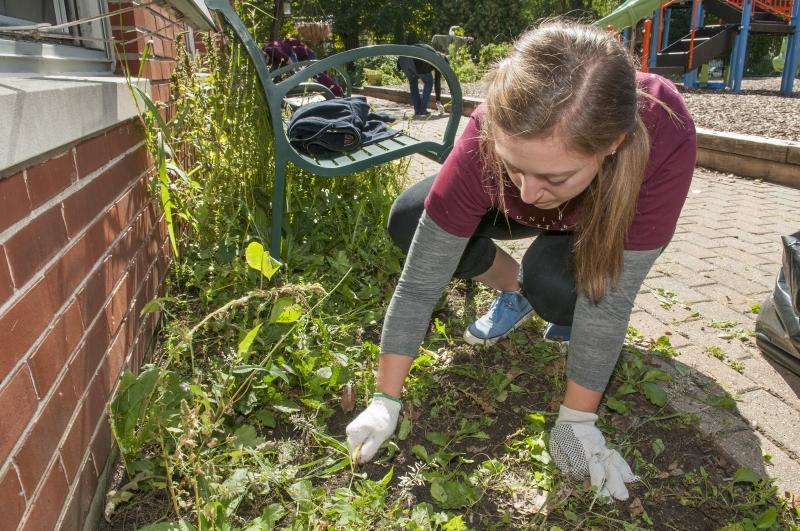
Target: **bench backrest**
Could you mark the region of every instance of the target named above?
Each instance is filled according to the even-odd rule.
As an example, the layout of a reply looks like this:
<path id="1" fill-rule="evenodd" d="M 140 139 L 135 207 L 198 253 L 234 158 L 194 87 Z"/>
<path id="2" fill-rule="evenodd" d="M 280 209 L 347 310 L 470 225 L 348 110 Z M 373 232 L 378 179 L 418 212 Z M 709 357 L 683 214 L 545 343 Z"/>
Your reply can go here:
<path id="1" fill-rule="evenodd" d="M 270 112 L 270 117 L 273 124 L 279 124 L 281 116 L 281 104 L 283 96 L 277 89 L 261 49 L 254 40 L 242 21 L 228 0 L 205 0 L 206 5 L 209 9 L 220 13 L 243 46 L 250 57 L 259 77 Z"/>

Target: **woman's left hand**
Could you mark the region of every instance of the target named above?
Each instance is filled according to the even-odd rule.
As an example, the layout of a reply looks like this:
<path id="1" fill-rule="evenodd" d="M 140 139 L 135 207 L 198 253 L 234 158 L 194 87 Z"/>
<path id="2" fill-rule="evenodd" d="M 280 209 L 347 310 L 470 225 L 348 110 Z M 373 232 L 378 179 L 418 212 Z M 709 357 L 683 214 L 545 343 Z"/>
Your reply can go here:
<path id="1" fill-rule="evenodd" d="M 617 451 L 608 448 L 602 434 L 595 425 L 597 414 L 574 410 L 562 405 L 555 425 L 551 432 L 549 448 L 556 465 L 568 476 L 577 481 L 589 476 L 592 485 L 598 488 L 600 495 L 612 497 L 619 500 L 626 500 L 629 496 L 625 483 L 639 480 L 627 463 Z"/>

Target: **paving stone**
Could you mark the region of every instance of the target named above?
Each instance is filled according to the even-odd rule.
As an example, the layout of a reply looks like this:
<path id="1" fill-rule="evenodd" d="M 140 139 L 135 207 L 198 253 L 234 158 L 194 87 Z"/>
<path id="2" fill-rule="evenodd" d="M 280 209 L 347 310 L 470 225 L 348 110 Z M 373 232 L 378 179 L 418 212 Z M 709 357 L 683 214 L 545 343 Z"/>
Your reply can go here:
<path id="1" fill-rule="evenodd" d="M 747 304 L 747 302 L 761 300 L 759 295 L 744 295 L 739 292 L 721 284 L 710 284 L 695 288 L 700 294 L 705 296 L 711 300 L 734 307 L 737 305 Z"/>
<path id="2" fill-rule="evenodd" d="M 691 377 L 674 378 L 666 388 L 669 399 L 668 406 L 675 411 L 696 415 L 699 421 L 697 427 L 700 432 L 717 440 L 727 438 L 730 434 L 743 431 L 748 432 L 753 431 L 746 420 L 734 410 L 709 406 L 707 402 L 713 397 L 723 395 L 724 391 L 721 387 L 709 386 L 705 390 L 698 387 Z"/>
<path id="3" fill-rule="evenodd" d="M 672 277 L 663 276 L 653 277 L 648 276 L 643 285 L 645 291 L 658 288 L 675 293 L 678 300 L 683 303 L 691 305 L 697 302 L 705 301 L 713 299 L 702 292 L 699 288 L 695 289 L 689 287 Z"/>
<path id="4" fill-rule="evenodd" d="M 647 339 L 656 339 L 662 336 L 667 335 L 670 339 L 671 345 L 676 348 L 681 348 L 689 343 L 687 339 L 675 333 L 673 327 L 666 325 L 645 311 L 639 309 L 635 309 L 631 316 L 629 323 L 632 326 Z"/>
<path id="5" fill-rule="evenodd" d="M 770 284 L 765 282 L 762 276 L 748 278 L 730 271 L 722 269 L 715 269 L 702 273 L 703 281 L 697 280 L 695 285 L 706 285 L 715 282 L 720 283 L 734 290 L 746 295 L 762 292 L 765 287 L 769 288 Z"/>
<path id="6" fill-rule="evenodd" d="M 777 278 L 778 273 L 781 268 L 780 264 L 771 263 L 762 264 L 760 265 L 754 267 L 758 272 L 762 274 L 767 275 L 773 278 Z"/>
<path id="7" fill-rule="evenodd" d="M 638 295 L 635 301 L 636 307 L 646 311 L 663 323 L 668 327 L 673 323 L 677 321 L 685 321 L 692 318 L 692 310 L 677 302 L 670 305 L 670 299 L 664 298 L 659 298 L 652 290 Z M 665 308 L 662 304 L 669 306 Z"/>
<path id="8" fill-rule="evenodd" d="M 665 251 L 665 254 L 670 253 L 678 253 L 688 255 L 700 259 L 713 257 L 718 255 L 715 249 L 711 249 L 699 246 L 689 241 L 674 241 L 670 243 Z"/>
<path id="9" fill-rule="evenodd" d="M 684 323 L 679 323 L 673 326 L 675 335 L 680 335 L 686 339 L 692 344 L 704 349 L 708 346 L 715 346 L 724 351 L 727 357 L 736 360 L 740 360 L 757 354 L 757 350 L 752 341 L 745 343 L 737 339 L 725 339 L 718 337 L 722 331 L 708 327 L 708 322 L 704 320 L 702 321 L 692 321 Z"/>
<path id="10" fill-rule="evenodd" d="M 731 234 L 732 236 L 741 241 L 744 241 L 755 245 L 759 245 L 769 241 L 769 238 L 764 236 L 764 234 L 753 234 L 749 232 L 745 231 L 740 231 L 735 234 Z"/>
<path id="11" fill-rule="evenodd" d="M 794 414 L 800 417 L 800 377 L 789 371 L 776 363 L 772 363 L 758 352 L 753 357 L 741 360 L 745 367 L 743 374 L 749 379 L 758 382 L 764 382 L 772 394 L 777 396 L 798 411 Z"/>
<path id="12" fill-rule="evenodd" d="M 712 249 L 726 245 L 727 238 L 721 238 L 713 239 L 694 233 L 677 234 L 673 239 L 673 241 L 686 241 L 705 248 Z"/>
<path id="13" fill-rule="evenodd" d="M 769 477 L 774 479 L 775 483 L 778 487 L 778 495 L 782 495 L 787 491 L 796 496 L 800 496 L 800 462 L 794 459 L 759 432 L 754 432 L 758 441 L 764 469 Z M 763 458 L 764 455 L 770 455 L 769 461 Z"/>
<path id="14" fill-rule="evenodd" d="M 711 356 L 700 347 L 691 345 L 680 350 L 680 354 L 676 359 L 685 364 L 720 385 L 723 389 L 729 393 L 737 395 L 757 389 L 760 385 L 748 377 L 732 369 L 721 361 Z"/>
<path id="15" fill-rule="evenodd" d="M 720 214 L 715 214 L 711 215 L 707 212 L 704 212 L 700 219 L 699 223 L 708 228 L 711 229 L 717 230 L 734 226 L 734 224 L 728 215 Z"/>
<path id="16" fill-rule="evenodd" d="M 709 276 L 713 271 L 706 272 L 701 274 L 679 264 L 667 262 L 654 264 L 653 268 L 665 275 L 672 277 L 688 286 L 693 288 L 699 286 L 705 285 L 715 282 Z"/>
<path id="17" fill-rule="evenodd" d="M 765 256 L 757 254 L 748 253 L 736 248 L 728 247 L 723 247 L 716 250 L 717 254 L 732 260 L 739 264 L 744 264 L 750 266 L 757 266 L 771 263 Z"/>
<path id="18" fill-rule="evenodd" d="M 705 226 L 701 223 L 695 224 L 688 224 L 682 225 L 683 228 L 689 231 L 693 234 L 700 235 L 710 239 L 722 238 L 726 237 L 726 230 L 729 230 L 729 228 L 722 230 L 713 229 Z"/>
<path id="19" fill-rule="evenodd" d="M 735 272 L 737 274 L 749 278 L 754 275 L 760 275 L 764 273 L 760 268 L 763 264 L 751 265 L 740 259 L 727 256 L 715 256 L 705 260 L 714 265 L 714 269 L 724 269 Z M 720 255 L 724 252 L 735 252 L 744 253 L 739 249 L 729 247 L 719 249 Z"/>
<path id="20" fill-rule="evenodd" d="M 743 314 L 731 308 L 725 304 L 716 301 L 700 302 L 693 306 L 694 310 L 700 311 L 701 315 L 708 325 L 713 320 L 717 320 L 734 321 L 741 324 L 746 329 L 753 331 L 751 324 L 752 317 Z"/>
<path id="21" fill-rule="evenodd" d="M 759 301 L 757 302 L 747 303 L 736 305 L 738 304 L 729 304 L 730 307 L 739 312 L 743 315 L 749 318 L 753 322 L 752 326 L 754 330 L 756 318 L 759 316 L 751 311 L 754 304 L 763 305 L 763 304 L 767 297 L 766 293 L 764 296 L 760 296 L 756 295 L 748 296 L 754 301 Z"/>
<path id="22" fill-rule="evenodd" d="M 765 461 L 764 453 L 776 456 L 782 462 L 791 458 L 756 430 L 750 429 L 745 429 L 736 432 L 728 433 L 723 437 L 715 438 L 714 442 L 715 446 L 734 462 L 737 467 L 746 467 L 751 469 L 763 478 L 772 477 L 779 470 Z M 794 484 L 787 478 L 786 485 Z M 772 454 L 770 450 L 777 453 Z"/>
<path id="23" fill-rule="evenodd" d="M 661 263 L 674 263 L 682 266 L 696 272 L 704 272 L 712 269 L 716 266 L 709 262 L 710 259 L 699 259 L 687 254 L 683 254 L 676 252 L 668 253 L 665 251 L 661 258 Z"/>
<path id="24" fill-rule="evenodd" d="M 800 416 L 796 410 L 784 402 L 762 389 L 759 389 L 742 395 L 737 403 L 739 410 L 745 418 L 761 431 L 767 433 L 770 438 L 796 456 L 800 454 L 800 439 L 798 435 L 800 431 Z"/>

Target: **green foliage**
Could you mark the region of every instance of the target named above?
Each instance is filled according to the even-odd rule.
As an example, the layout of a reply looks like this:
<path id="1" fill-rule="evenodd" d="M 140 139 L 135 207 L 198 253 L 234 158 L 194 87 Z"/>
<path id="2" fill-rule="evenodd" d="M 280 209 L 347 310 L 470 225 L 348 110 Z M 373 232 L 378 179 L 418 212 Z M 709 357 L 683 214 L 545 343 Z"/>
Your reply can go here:
<path id="1" fill-rule="evenodd" d="M 466 83 L 478 81 L 484 76 L 479 68 L 472 59 L 468 49 L 465 47 L 457 48 L 451 43 L 449 50 L 449 57 L 450 65 L 461 83 Z"/>
<path id="2" fill-rule="evenodd" d="M 390 57 L 380 56 L 364 59 L 359 61 L 354 64 L 353 77 L 354 82 L 358 85 L 364 83 L 376 85 L 391 85 L 406 84 L 407 80 L 400 70 L 397 69 L 397 57 Z M 371 80 L 366 78 L 369 73 L 380 81 L 376 84 Z"/>
<path id="3" fill-rule="evenodd" d="M 349 494 L 336 493 L 321 507 L 309 501 L 320 496 L 310 479 L 329 477 L 351 464 L 343 443 L 326 434 L 325 419 L 331 415 L 341 388 L 349 383 L 359 389 L 371 389 L 376 348 L 361 338 L 365 326 L 374 334 L 390 293 L 387 280 L 399 274 L 399 254 L 385 231 L 373 229 L 384 224 L 405 166 L 396 164 L 336 180 L 319 178 L 290 168 L 282 264 L 264 250 L 270 212 L 271 178 L 273 172 L 272 135 L 256 76 L 240 48 L 233 46 L 226 54 L 208 39 L 209 55 L 192 60 L 182 50 L 175 78 L 177 117 L 165 122 L 154 105 L 144 118 L 150 150 L 164 161 L 153 185 L 174 231 L 177 250 L 167 287 L 170 294 L 146 305 L 146 311 L 162 310 L 163 320 L 158 358 L 136 376 L 126 372 L 108 414 L 129 476 L 139 478 L 133 487 L 116 491 L 108 515 L 136 498 L 136 492 L 166 489 L 176 523 L 156 524 L 155 529 L 229 528 L 272 529 L 291 509 L 296 522 L 313 522 L 325 516 L 359 528 L 378 528 L 385 504 L 374 489 L 387 482 L 359 482 Z M 257 507 L 268 502 L 256 519 L 239 519 L 240 507 Z M 292 434 L 286 441 L 268 437 L 275 428 Z M 188 163 L 186 172 L 177 165 L 178 153 Z M 308 463 L 303 469 L 288 464 L 296 461 Z M 275 284 L 280 267 L 282 283 Z"/>
<path id="4" fill-rule="evenodd" d="M 481 46 L 478 54 L 479 60 L 478 64 L 480 69 L 484 71 L 488 70 L 493 64 L 507 56 L 512 48 L 512 44 L 508 43 L 496 43 L 498 44 L 488 43 Z"/>
<path id="5" fill-rule="evenodd" d="M 756 76 L 766 76 L 774 73 L 774 68 L 772 64 L 772 58 L 779 54 L 782 38 L 781 36 L 759 35 L 751 35 L 748 41 L 746 60 L 746 74 Z"/>

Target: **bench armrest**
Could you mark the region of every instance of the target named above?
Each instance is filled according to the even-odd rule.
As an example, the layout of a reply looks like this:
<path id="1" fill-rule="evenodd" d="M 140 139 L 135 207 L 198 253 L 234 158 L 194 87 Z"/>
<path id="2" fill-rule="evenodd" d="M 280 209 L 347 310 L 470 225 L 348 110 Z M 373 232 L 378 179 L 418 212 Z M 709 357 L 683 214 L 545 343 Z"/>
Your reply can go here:
<path id="1" fill-rule="evenodd" d="M 308 66 L 320 60 L 312 59 L 289 64 L 270 71 L 271 78 L 274 80 L 280 76 Z M 331 68 L 333 70 L 343 79 L 345 84 L 344 91 L 347 96 L 351 95 L 352 85 L 350 77 L 345 68 L 337 65 Z"/>

